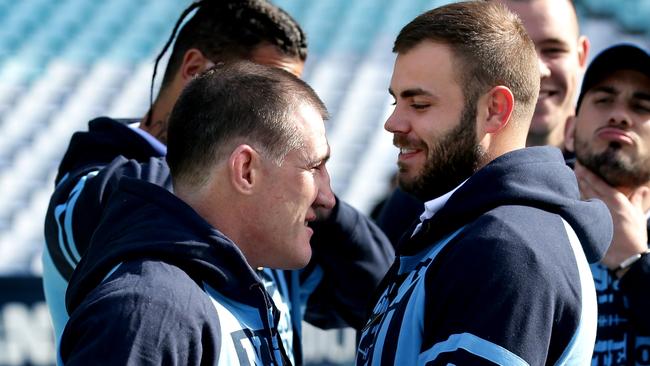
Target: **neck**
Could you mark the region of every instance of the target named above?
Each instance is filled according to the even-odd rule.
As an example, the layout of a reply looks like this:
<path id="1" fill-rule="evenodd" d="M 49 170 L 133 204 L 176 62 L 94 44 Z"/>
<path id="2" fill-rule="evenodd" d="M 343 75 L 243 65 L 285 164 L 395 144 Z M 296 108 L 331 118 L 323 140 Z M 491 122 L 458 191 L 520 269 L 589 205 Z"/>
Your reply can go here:
<path id="1" fill-rule="evenodd" d="M 222 182 L 214 184 L 208 184 L 196 190 L 191 188 L 174 185 L 174 194 L 192 208 L 194 211 L 214 228 L 218 230 L 233 242 L 237 246 L 244 256 L 251 267 L 255 268 L 257 265 L 251 261 L 251 249 L 246 244 L 249 242 L 247 232 L 241 224 L 246 221 L 246 214 L 240 214 L 250 212 L 246 207 L 235 204 L 236 200 L 233 199 L 235 193 L 222 190 L 226 183 Z"/>
<path id="2" fill-rule="evenodd" d="M 172 88 L 168 88 L 161 91 L 154 103 L 150 111 L 141 119 L 139 128 L 147 132 L 164 144 L 167 144 L 167 133 L 169 116 L 176 100 L 178 96 L 176 95 L 170 90 Z"/>
<path id="3" fill-rule="evenodd" d="M 527 135 L 526 144 L 527 147 L 536 146 L 554 146 L 563 149 L 563 125 L 561 128 L 557 128 L 549 133 L 547 134 L 538 134 L 530 133 Z"/>

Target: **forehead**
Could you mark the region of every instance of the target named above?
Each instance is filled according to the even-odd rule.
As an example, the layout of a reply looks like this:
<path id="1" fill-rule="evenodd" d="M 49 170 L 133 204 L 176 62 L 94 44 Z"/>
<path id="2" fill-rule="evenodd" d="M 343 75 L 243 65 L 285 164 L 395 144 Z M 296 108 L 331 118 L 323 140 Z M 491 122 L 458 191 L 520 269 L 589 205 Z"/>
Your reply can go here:
<path id="1" fill-rule="evenodd" d="M 329 153 L 329 147 L 326 136 L 325 131 L 324 121 L 322 116 L 318 109 L 307 103 L 301 103 L 294 115 L 294 119 L 299 131 L 300 131 L 303 139 L 304 151 L 307 159 L 321 159 Z"/>
<path id="2" fill-rule="evenodd" d="M 590 94 L 596 92 L 602 88 L 613 88 L 615 91 L 619 92 L 642 93 L 646 95 L 650 95 L 650 77 L 647 75 L 638 71 L 632 70 L 618 70 L 603 78 L 598 82 L 589 90 L 584 94 Z"/>
<path id="3" fill-rule="evenodd" d="M 502 0 L 500 1 L 520 17 L 530 37 L 536 45 L 549 40 L 561 40 L 570 44 L 576 43 L 578 36 L 578 20 L 572 5 L 566 0 Z"/>
<path id="4" fill-rule="evenodd" d="M 450 47 L 444 44 L 430 41 L 423 41 L 408 51 L 397 56 L 391 80 L 391 90 L 397 98 L 403 92 L 409 90 L 422 90 L 435 95 L 462 95 L 461 88 L 457 75 L 460 71 L 460 67 Z"/>
<path id="5" fill-rule="evenodd" d="M 251 55 L 251 61 L 260 64 L 268 66 L 280 68 L 293 74 L 298 77 L 301 77 L 304 67 L 304 62 L 296 57 L 291 57 L 284 54 L 275 46 L 270 44 L 263 44 L 255 48 Z"/>

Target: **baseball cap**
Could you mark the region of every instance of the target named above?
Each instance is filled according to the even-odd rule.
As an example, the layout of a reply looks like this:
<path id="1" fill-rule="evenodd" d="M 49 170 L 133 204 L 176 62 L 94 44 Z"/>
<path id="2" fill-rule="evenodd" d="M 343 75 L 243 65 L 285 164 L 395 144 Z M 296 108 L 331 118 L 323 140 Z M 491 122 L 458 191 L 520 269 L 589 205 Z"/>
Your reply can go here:
<path id="1" fill-rule="evenodd" d="M 599 82 L 616 71 L 621 70 L 631 70 L 638 71 L 646 75 L 650 76 L 650 54 L 645 50 L 634 44 L 626 43 L 612 46 L 599 53 L 592 61 L 588 67 L 583 79 L 582 85 L 578 99 L 576 111 L 578 110 L 585 94 Z"/>

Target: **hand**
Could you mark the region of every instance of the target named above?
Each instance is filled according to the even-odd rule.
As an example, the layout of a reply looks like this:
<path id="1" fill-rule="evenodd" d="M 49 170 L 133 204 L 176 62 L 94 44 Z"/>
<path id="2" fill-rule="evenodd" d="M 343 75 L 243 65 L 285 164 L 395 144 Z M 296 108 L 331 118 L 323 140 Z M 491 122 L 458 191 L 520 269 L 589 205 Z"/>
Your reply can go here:
<path id="1" fill-rule="evenodd" d="M 612 242 L 601 263 L 611 269 L 615 269 L 626 259 L 634 255 L 645 252 L 648 248 L 647 225 L 646 213 L 650 206 L 650 188 L 643 186 L 630 191 L 627 195 L 609 185 L 593 173 L 576 162 L 575 171 L 582 197 L 586 199 L 597 198 L 603 201 L 609 209 L 613 221 L 614 231 Z"/>

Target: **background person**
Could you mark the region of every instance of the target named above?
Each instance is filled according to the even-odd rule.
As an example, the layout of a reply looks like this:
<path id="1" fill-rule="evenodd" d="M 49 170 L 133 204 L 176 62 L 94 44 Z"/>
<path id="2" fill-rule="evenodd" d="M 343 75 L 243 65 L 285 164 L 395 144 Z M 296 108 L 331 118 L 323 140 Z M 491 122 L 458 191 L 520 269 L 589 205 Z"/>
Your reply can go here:
<path id="1" fill-rule="evenodd" d="M 614 237 L 605 257 L 592 267 L 599 303 L 598 333 L 591 365 L 643 365 L 650 360 L 648 352 L 650 345 L 650 296 L 647 289 L 650 282 L 650 258 L 648 251 L 648 216 L 650 208 L 650 56 L 645 50 L 630 44 L 621 44 L 607 49 L 594 58 L 585 75 L 578 104 L 575 120 L 570 123 L 566 139 L 568 149 L 575 152 L 577 160 L 575 170 L 583 197 L 601 199 L 609 208 L 614 224 Z"/>

